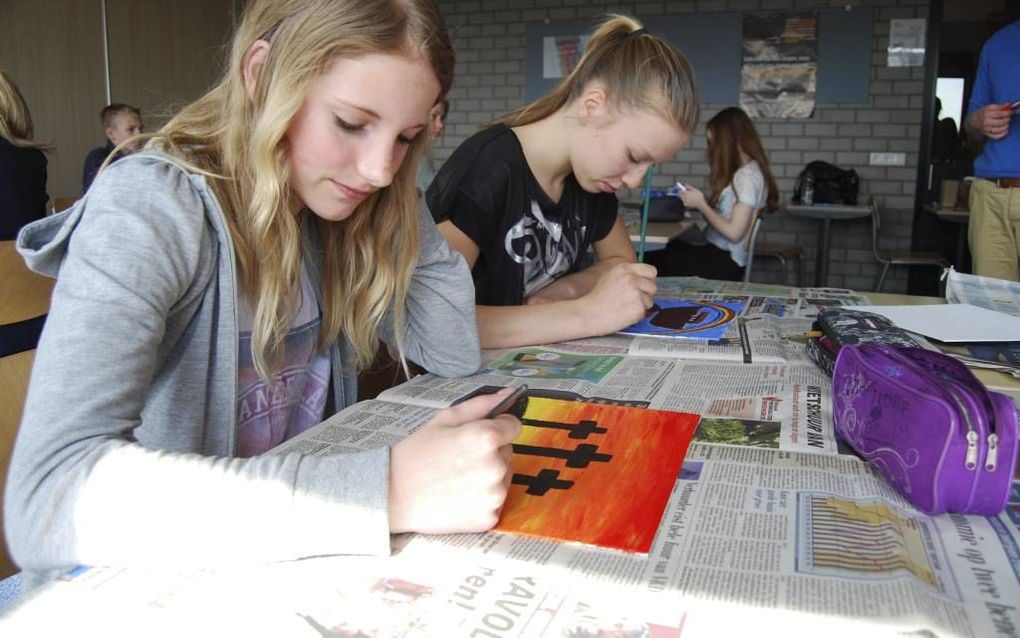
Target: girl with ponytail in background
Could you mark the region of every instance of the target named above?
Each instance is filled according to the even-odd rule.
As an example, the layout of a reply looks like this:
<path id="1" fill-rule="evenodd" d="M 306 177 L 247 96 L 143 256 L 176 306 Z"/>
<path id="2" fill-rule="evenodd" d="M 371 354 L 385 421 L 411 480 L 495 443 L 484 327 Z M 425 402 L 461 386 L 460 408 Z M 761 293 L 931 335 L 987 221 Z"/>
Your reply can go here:
<path id="1" fill-rule="evenodd" d="M 552 93 L 499 119 L 464 142 L 446 162 L 427 192 L 427 201 L 441 233 L 466 259 L 474 277 L 479 333 L 483 349 L 541 344 L 610 333 L 638 321 L 650 306 L 656 289 L 654 268 L 638 263 L 619 211 L 615 190 L 639 188 L 650 165 L 673 157 L 687 141 L 697 122 L 699 107 L 693 74 L 687 61 L 670 43 L 645 31 L 637 20 L 613 15 L 594 32 L 579 63 Z M 597 263 L 585 268 L 585 255 L 593 247 Z"/>

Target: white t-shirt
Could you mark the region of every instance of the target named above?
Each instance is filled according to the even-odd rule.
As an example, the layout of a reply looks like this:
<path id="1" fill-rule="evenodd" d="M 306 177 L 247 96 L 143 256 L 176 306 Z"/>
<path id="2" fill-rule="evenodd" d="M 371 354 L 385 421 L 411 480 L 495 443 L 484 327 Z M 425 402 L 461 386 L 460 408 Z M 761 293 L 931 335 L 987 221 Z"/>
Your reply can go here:
<path id="1" fill-rule="evenodd" d="M 767 200 L 768 192 L 763 173 L 755 160 L 751 160 L 735 172 L 732 181 L 721 193 L 715 209 L 726 220 L 731 219 L 734 206 L 739 202 L 745 204 L 755 211 L 764 206 Z M 705 231 L 706 238 L 709 242 L 722 250 L 729 252 L 732 259 L 735 263 L 742 267 L 746 265 L 746 255 L 743 238 L 736 242 L 732 242 L 709 226 Z"/>

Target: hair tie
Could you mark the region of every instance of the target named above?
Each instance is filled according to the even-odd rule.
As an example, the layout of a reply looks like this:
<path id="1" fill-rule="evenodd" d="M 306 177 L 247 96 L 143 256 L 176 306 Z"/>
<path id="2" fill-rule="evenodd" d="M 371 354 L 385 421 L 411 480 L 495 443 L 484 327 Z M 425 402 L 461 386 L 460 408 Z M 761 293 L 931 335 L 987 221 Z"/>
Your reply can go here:
<path id="1" fill-rule="evenodd" d="M 648 33 L 646 29 L 642 27 L 630 32 L 629 36 L 636 37 Z"/>

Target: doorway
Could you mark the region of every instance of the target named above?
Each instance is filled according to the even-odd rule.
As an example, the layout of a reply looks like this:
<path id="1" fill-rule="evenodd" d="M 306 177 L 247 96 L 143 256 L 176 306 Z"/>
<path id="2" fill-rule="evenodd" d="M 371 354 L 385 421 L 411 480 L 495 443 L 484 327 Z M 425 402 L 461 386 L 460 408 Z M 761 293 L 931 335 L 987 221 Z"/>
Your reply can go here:
<path id="1" fill-rule="evenodd" d="M 919 150 L 919 163 L 912 236 L 912 250 L 938 252 L 951 261 L 957 270 L 970 272 L 970 255 L 966 243 L 967 224 L 956 216 L 956 221 L 948 221 L 935 214 L 934 209 L 957 208 L 959 213 L 966 209 L 966 177 L 973 175 L 973 161 L 981 153 L 982 143 L 968 136 L 963 125 L 982 47 L 987 39 L 1000 28 L 1020 18 L 1020 2 L 1005 0 L 932 0 L 930 7 L 927 49 L 937 54 L 926 57 L 926 95 Z M 938 296 L 938 286 L 919 269 L 911 269 L 908 279 L 908 293 Z M 941 105 L 941 113 L 936 112 L 937 105 Z"/>

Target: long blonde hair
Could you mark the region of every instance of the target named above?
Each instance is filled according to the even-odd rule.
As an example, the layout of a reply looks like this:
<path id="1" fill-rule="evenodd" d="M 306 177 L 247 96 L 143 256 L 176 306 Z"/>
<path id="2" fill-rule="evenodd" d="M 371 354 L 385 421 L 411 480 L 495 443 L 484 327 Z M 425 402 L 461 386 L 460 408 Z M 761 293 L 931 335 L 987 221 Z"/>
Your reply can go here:
<path id="1" fill-rule="evenodd" d="M 22 148 L 35 148 L 46 151 L 52 148 L 51 144 L 34 139 L 34 127 L 30 112 L 24 99 L 10 75 L 0 69 L 0 137 L 14 146 Z"/>
<path id="2" fill-rule="evenodd" d="M 647 32 L 639 21 L 623 15 L 610 15 L 591 36 L 584 53 L 576 66 L 553 91 L 533 102 L 493 121 L 510 126 L 521 126 L 544 119 L 581 96 L 591 82 L 600 81 L 606 85 L 610 98 L 617 107 L 628 107 L 639 110 L 650 109 L 657 111 L 681 131 L 690 132 L 696 127 L 700 109 L 694 73 L 685 57 L 670 43 Z M 665 104 L 659 102 L 660 95 Z"/>
<path id="3" fill-rule="evenodd" d="M 445 96 L 453 79 L 453 50 L 440 13 L 432 0 L 251 0 L 234 37 L 227 67 L 220 83 L 169 121 L 154 137 L 150 145 L 182 156 L 195 168 L 215 177 L 209 181 L 223 207 L 233 241 L 243 291 L 253 302 L 252 354 L 259 375 L 266 380 L 281 360 L 284 338 L 297 311 L 302 253 L 300 218 L 293 215 L 286 133 L 312 82 L 326 72 L 335 60 L 373 53 L 420 54 L 430 63 Z M 415 184 L 417 165 L 428 138 L 418 134 L 390 185 L 370 195 L 347 221 L 334 224 L 314 217 L 323 245 L 322 321 L 318 346 L 325 348 L 343 333 L 354 349 L 356 367 L 367 365 L 376 351 L 378 326 L 391 305 L 397 346 L 403 355 L 404 302 L 418 255 L 418 196 Z M 271 44 L 249 100 L 243 77 L 244 56 L 258 39 Z"/>

